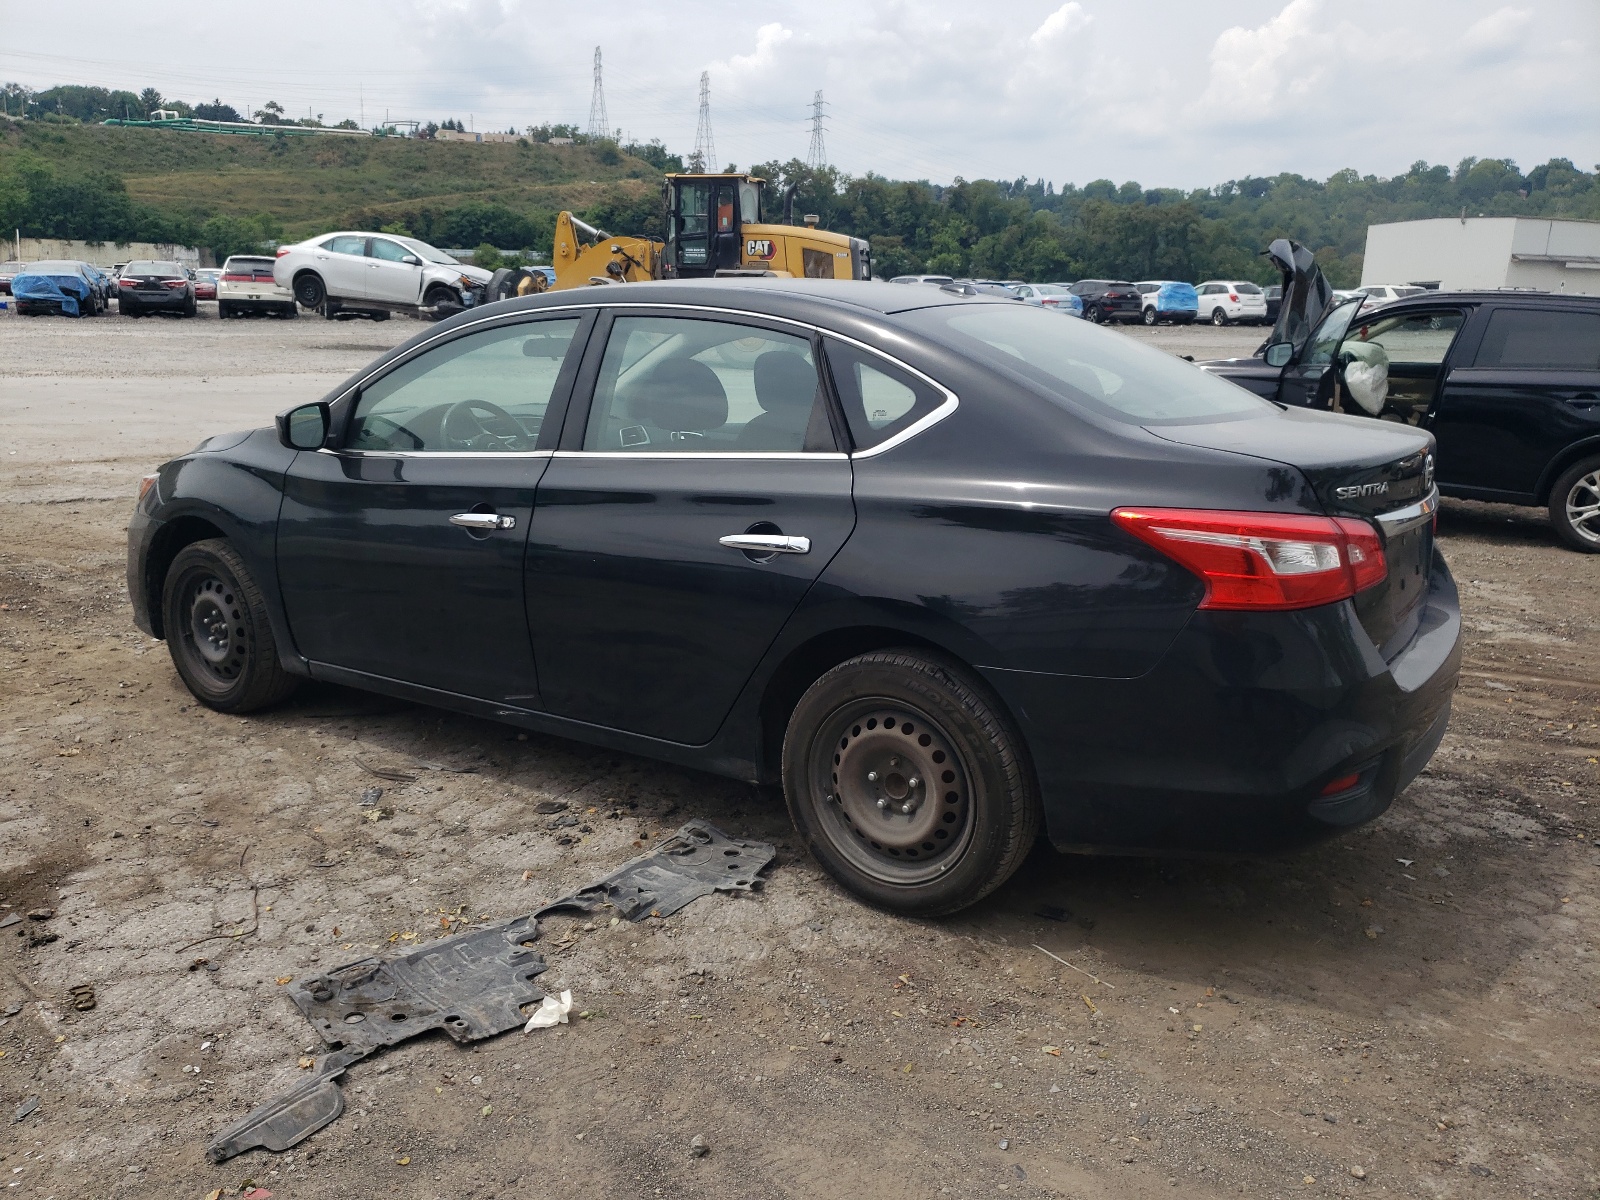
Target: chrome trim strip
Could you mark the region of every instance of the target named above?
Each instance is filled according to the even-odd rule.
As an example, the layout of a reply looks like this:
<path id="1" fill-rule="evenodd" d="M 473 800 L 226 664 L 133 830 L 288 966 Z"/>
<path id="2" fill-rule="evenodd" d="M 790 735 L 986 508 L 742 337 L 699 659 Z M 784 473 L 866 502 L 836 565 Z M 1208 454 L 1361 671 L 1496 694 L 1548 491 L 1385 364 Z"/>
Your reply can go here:
<path id="1" fill-rule="evenodd" d="M 562 459 L 610 459 L 629 460 L 638 459 L 662 461 L 682 460 L 689 461 L 745 460 L 812 461 L 847 461 L 851 456 L 843 452 L 739 452 L 689 451 L 677 453 L 665 451 L 584 451 L 558 450 L 552 452 L 554 457 Z"/>
<path id="2" fill-rule="evenodd" d="M 959 406 L 958 395 L 921 371 L 883 351 L 844 334 L 802 320 L 771 314 L 709 305 L 657 302 L 610 301 L 582 302 L 489 315 L 421 342 L 406 357 L 385 364 L 385 373 L 408 362 L 445 336 L 453 336 L 496 323 L 541 319 L 546 315 L 593 309 L 653 309 L 706 313 L 781 323 L 831 337 L 880 358 L 926 383 L 945 396 L 945 401 L 933 411 L 878 445 L 849 454 L 749 453 L 737 456 L 749 458 L 827 457 L 870 458 L 886 452 L 950 416 Z M 603 451 L 557 451 L 558 456 L 619 457 L 638 457 L 642 455 Z M 735 454 L 675 455 L 653 451 L 655 458 L 730 458 Z M 378 373 L 374 370 L 340 391 L 341 400 L 353 389 L 365 387 Z M 409 452 L 436 454 L 444 452 Z"/>
<path id="3" fill-rule="evenodd" d="M 343 449 L 335 450 L 323 447 L 315 452 L 338 457 L 383 459 L 466 459 L 470 460 L 487 459 L 536 459 L 550 457 L 556 452 L 549 450 L 519 452 L 503 451 L 376 451 Z"/>
<path id="4" fill-rule="evenodd" d="M 1375 515 L 1375 520 L 1380 524 L 1387 536 L 1397 536 L 1431 520 L 1439 505 L 1439 493 L 1436 487 L 1430 493 L 1414 504 L 1389 512 Z"/>

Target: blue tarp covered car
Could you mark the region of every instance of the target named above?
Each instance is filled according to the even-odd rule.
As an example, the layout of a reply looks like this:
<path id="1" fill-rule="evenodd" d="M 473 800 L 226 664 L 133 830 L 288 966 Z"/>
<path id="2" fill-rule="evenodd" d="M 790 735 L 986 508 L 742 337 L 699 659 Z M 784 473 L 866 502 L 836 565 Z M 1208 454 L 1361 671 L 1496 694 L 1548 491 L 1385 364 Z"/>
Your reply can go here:
<path id="1" fill-rule="evenodd" d="M 76 317 L 92 314 L 96 308 L 93 299 L 94 288 L 83 264 L 66 261 L 32 263 L 13 278 L 11 288 L 18 312 L 23 315 L 58 314 Z"/>
<path id="2" fill-rule="evenodd" d="M 1148 326 L 1164 321 L 1185 324 L 1195 321 L 1198 310 L 1198 294 L 1194 285 L 1179 281 L 1144 281 L 1135 285 L 1141 295 L 1143 323 Z"/>

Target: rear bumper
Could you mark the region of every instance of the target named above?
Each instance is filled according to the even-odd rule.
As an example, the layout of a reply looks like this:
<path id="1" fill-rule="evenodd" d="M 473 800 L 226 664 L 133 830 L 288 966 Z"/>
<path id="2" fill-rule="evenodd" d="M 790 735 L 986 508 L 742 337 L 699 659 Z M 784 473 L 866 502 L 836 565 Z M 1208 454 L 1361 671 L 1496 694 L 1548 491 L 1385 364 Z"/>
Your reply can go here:
<path id="1" fill-rule="evenodd" d="M 983 669 L 1024 727 L 1043 796 L 1050 840 L 1061 849 L 1120 852 L 1251 853 L 1288 849 L 1327 838 L 1378 817 L 1427 763 L 1446 730 L 1461 657 L 1459 605 L 1453 580 L 1439 557 L 1418 634 L 1394 660 L 1386 663 L 1365 633 L 1350 602 L 1295 613 L 1196 613 L 1157 668 L 1135 680 L 1097 680 L 999 669 Z M 1356 785 L 1329 797 L 1321 794 L 1331 781 L 1358 774 Z"/>
<path id="2" fill-rule="evenodd" d="M 175 293 L 140 295 L 119 293 L 118 298 L 119 311 L 136 309 L 148 311 L 168 311 L 179 312 L 186 311 L 190 301 L 184 292 Z"/>
<path id="3" fill-rule="evenodd" d="M 298 310 L 295 300 L 291 296 L 273 297 L 238 297 L 223 293 L 217 297 L 218 303 L 234 311 L 272 313 Z"/>

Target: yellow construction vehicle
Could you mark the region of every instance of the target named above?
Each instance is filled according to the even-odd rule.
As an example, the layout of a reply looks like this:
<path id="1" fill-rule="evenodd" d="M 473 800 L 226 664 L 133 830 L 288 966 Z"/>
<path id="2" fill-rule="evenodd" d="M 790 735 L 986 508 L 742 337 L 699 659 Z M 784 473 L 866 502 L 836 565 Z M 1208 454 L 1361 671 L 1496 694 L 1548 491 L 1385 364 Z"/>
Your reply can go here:
<path id="1" fill-rule="evenodd" d="M 817 217 L 806 215 L 803 225 L 793 225 L 793 188 L 784 197 L 783 223 L 764 223 L 766 180 L 747 174 L 668 174 L 662 192 L 668 233 L 665 240 L 636 236 L 617 236 L 589 225 L 565 210 L 557 216 L 551 260 L 555 281 L 538 271 L 498 272 L 487 299 L 608 283 L 687 278 L 772 276 L 862 280 L 871 278 L 870 246 L 865 240 L 816 229 Z"/>

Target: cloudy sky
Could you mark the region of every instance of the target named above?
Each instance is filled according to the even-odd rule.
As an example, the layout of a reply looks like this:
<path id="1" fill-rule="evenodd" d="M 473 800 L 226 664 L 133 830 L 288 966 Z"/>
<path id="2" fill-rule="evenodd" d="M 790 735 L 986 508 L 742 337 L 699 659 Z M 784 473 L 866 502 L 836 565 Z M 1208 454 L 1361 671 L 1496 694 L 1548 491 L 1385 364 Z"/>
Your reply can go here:
<path id="1" fill-rule="evenodd" d="M 1419 158 L 1452 164 L 1465 155 L 1514 158 L 1524 169 L 1558 154 L 1592 170 L 1600 155 L 1600 2 L 1588 0 L 1276 0 L 1102 2 L 1098 0 L 773 0 L 760 4 L 722 0 L 337 0 L 165 5 L 111 0 L 0 0 L 0 78 L 38 87 L 72 81 L 163 92 L 190 101 L 219 97 L 243 110 L 274 98 L 292 113 L 358 118 L 455 116 L 481 130 L 550 122 L 588 124 L 593 46 L 604 47 L 605 96 L 612 126 L 686 153 L 694 146 L 699 73 L 710 71 L 714 146 L 724 164 L 806 156 L 812 93 L 824 92 L 828 158 L 843 170 L 944 182 L 956 177 L 1138 180 L 1146 186 L 1197 187 L 1244 175 L 1294 171 L 1321 177 L 1345 167 L 1388 176 Z"/>

